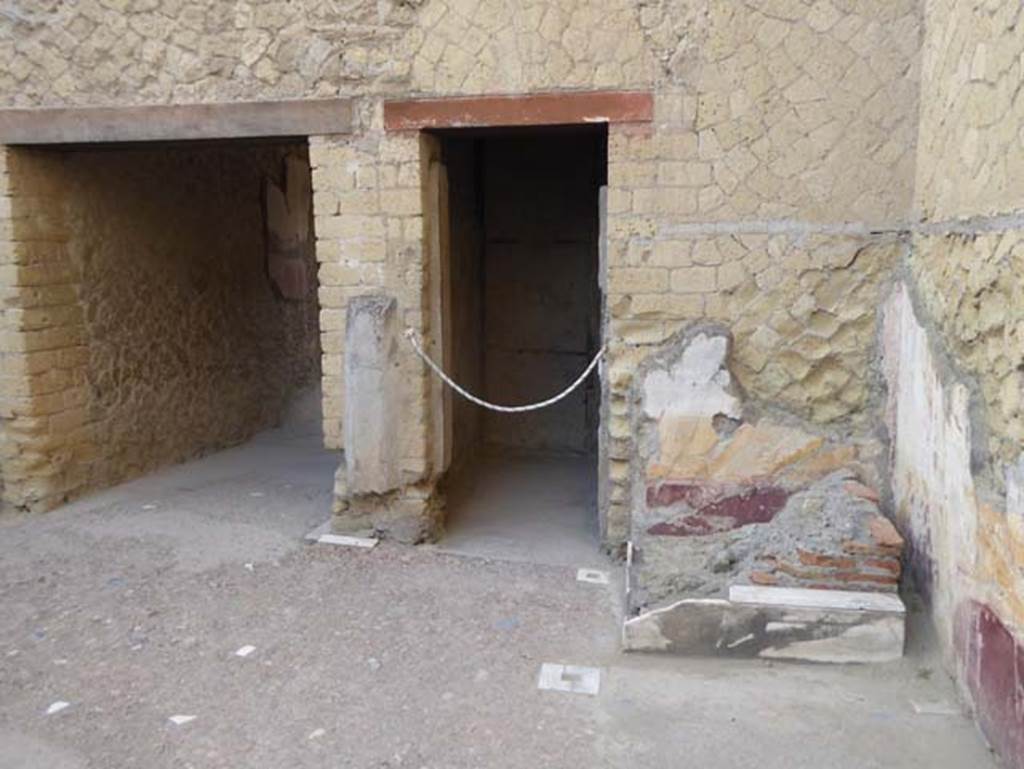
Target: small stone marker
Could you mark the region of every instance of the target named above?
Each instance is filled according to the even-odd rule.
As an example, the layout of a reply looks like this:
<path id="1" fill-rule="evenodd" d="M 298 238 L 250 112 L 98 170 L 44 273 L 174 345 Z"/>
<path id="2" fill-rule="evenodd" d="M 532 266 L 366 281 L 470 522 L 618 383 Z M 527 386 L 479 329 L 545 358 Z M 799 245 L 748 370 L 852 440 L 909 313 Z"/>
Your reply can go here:
<path id="1" fill-rule="evenodd" d="M 246 657 L 253 653 L 256 649 L 256 647 L 251 645 L 244 645 L 235 651 L 235 656 L 242 657 Z"/>
<path id="2" fill-rule="evenodd" d="M 182 726 L 196 719 L 196 715 L 173 715 L 168 718 L 173 724 L 177 726 Z"/>
<path id="3" fill-rule="evenodd" d="M 46 715 L 52 715 L 58 713 L 63 710 L 70 706 L 70 703 L 63 701 L 56 701 L 49 706 L 46 711 Z"/>
<path id="4" fill-rule="evenodd" d="M 600 671 L 596 668 L 550 663 L 542 663 L 537 687 L 542 690 L 551 690 L 594 695 L 598 693 L 600 685 Z"/>
<path id="5" fill-rule="evenodd" d="M 596 584 L 609 584 L 609 577 L 608 573 L 597 569 L 580 568 L 577 572 L 577 581 L 582 582 Z"/>
<path id="6" fill-rule="evenodd" d="M 350 536 L 333 534 L 328 534 L 319 535 L 317 542 L 321 544 L 328 544 L 353 547 L 365 548 L 369 549 L 374 547 L 378 544 L 379 540 L 375 538 Z"/>

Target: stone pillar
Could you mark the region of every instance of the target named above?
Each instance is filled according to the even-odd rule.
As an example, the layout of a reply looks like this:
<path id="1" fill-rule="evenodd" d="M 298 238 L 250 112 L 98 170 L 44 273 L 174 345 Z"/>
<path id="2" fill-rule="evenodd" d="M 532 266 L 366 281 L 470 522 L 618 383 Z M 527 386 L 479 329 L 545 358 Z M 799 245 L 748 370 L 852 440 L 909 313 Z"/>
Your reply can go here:
<path id="1" fill-rule="evenodd" d="M 397 299 L 383 295 L 368 295 L 351 298 L 347 306 L 344 364 L 345 406 L 343 428 L 345 459 L 336 476 L 333 528 L 337 531 L 378 534 L 407 542 L 418 542 L 436 535 L 438 507 L 432 478 L 408 484 L 404 465 L 403 446 L 407 430 L 408 406 L 406 353 L 400 349 Z"/>
<path id="2" fill-rule="evenodd" d="M 0 375 L 0 457 L 3 479 L 3 506 L 30 511 L 51 509 L 76 495 L 89 485 L 90 466 L 97 453 L 89 417 L 86 369 L 88 360 L 82 309 L 78 301 L 78 278 L 67 252 L 69 232 L 64 213 L 64 196 L 68 182 L 60 153 L 0 147 Z"/>
<path id="3" fill-rule="evenodd" d="M 399 410 L 397 302 L 393 297 L 371 295 L 351 298 L 347 309 L 344 366 L 346 400 L 343 427 L 346 456 L 346 481 L 349 494 L 386 494 L 400 486 L 400 460 L 397 422 Z"/>
<path id="4" fill-rule="evenodd" d="M 346 451 L 346 460 L 336 475 L 333 528 L 338 531 L 375 533 L 411 543 L 435 537 L 440 524 L 436 487 L 439 472 L 435 460 L 430 403 L 433 376 L 398 333 L 410 326 L 431 346 L 434 331 L 425 297 L 433 288 L 424 259 L 425 242 L 423 170 L 432 154 L 423 151 L 424 138 L 414 132 L 384 134 L 371 127 L 361 135 L 312 138 L 310 144 L 319 271 L 324 382 L 325 444 Z M 367 397 L 355 396 L 362 405 L 350 404 L 347 345 L 368 333 L 348 334 L 349 304 L 373 297 L 393 298 L 394 349 L 387 386 L 395 389 L 385 398 L 366 383 Z M 379 407 L 388 409 L 372 418 L 362 411 Z M 371 366 L 353 379 L 372 380 Z M 382 419 L 394 420 L 384 427 Z"/>

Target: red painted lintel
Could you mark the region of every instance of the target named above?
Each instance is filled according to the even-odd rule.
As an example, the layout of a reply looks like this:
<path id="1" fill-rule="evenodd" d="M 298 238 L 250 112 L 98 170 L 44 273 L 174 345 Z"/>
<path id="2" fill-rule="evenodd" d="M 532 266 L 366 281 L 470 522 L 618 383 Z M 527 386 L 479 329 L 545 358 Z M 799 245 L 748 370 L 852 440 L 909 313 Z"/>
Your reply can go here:
<path id="1" fill-rule="evenodd" d="M 647 91 L 593 91 L 537 94 L 517 96 L 462 97 L 435 99 L 389 101 L 384 103 L 384 125 L 390 131 L 475 127 L 500 127 L 585 124 L 592 123 L 650 123 L 653 118 L 653 94 Z"/>

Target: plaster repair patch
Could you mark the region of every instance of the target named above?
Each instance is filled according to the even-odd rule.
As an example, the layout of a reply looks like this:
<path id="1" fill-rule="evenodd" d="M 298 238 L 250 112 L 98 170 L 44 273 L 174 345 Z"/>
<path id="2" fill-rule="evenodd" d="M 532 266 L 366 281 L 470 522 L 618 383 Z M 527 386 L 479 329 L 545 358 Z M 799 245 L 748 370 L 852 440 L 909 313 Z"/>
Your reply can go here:
<path id="1" fill-rule="evenodd" d="M 542 663 L 537 687 L 542 690 L 551 690 L 594 695 L 598 693 L 600 685 L 600 670 L 596 668 L 550 663 Z"/>

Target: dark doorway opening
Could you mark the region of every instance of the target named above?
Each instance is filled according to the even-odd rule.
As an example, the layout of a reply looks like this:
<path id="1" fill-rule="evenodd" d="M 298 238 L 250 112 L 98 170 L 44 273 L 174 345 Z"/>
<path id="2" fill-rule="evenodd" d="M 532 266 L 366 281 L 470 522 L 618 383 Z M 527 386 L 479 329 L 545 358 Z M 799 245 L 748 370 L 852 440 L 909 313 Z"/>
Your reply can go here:
<path id="1" fill-rule="evenodd" d="M 599 284 L 599 191 L 606 182 L 607 133 L 604 125 L 503 130 L 454 130 L 439 133 L 444 179 L 439 216 L 446 218 L 444 289 L 449 339 L 446 359 L 454 379 L 489 402 L 517 405 L 543 400 L 562 390 L 582 372 L 601 345 L 601 294 Z M 596 459 L 601 390 L 598 375 L 592 375 L 580 388 L 555 405 L 528 413 L 504 414 L 483 409 L 456 396 L 446 396 L 450 428 L 447 525 L 449 546 L 490 555 L 572 563 L 597 555 Z"/>

